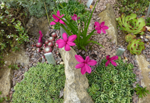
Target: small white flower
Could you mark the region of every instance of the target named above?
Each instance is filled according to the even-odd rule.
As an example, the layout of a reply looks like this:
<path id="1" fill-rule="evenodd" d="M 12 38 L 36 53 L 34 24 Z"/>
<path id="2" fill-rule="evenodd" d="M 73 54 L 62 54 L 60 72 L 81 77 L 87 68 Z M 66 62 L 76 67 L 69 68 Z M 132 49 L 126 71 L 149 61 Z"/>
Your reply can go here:
<path id="1" fill-rule="evenodd" d="M 7 61 L 3 62 L 6 64 L 7 64 Z"/>
<path id="2" fill-rule="evenodd" d="M 9 38 L 10 38 L 10 35 L 6 36 Z"/>
<path id="3" fill-rule="evenodd" d="M 0 5 L 1 7 L 1 9 L 3 9 L 5 5 L 3 1 Z"/>
<path id="4" fill-rule="evenodd" d="M 18 39 L 19 38 L 15 39 L 18 40 Z"/>

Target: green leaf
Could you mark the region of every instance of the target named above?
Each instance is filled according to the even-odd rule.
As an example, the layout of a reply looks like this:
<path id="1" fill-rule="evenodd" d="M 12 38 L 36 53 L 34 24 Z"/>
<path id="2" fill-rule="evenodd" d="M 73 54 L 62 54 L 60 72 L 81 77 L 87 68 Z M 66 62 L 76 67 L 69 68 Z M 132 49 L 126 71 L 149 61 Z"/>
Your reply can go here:
<path id="1" fill-rule="evenodd" d="M 91 40 L 92 41 L 87 41 L 86 45 L 87 44 L 92 43 L 97 44 L 103 47 L 104 48 L 102 45 L 95 41 Z"/>

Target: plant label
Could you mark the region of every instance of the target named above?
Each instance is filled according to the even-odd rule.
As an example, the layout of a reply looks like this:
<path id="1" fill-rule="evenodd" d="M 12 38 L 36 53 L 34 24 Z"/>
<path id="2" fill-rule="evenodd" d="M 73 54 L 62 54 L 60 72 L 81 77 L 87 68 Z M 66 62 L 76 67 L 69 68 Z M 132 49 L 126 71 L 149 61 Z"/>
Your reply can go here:
<path id="1" fill-rule="evenodd" d="M 94 0 L 88 0 L 87 4 L 86 4 L 88 8 L 89 8 L 93 1 Z"/>
<path id="2" fill-rule="evenodd" d="M 118 48 L 116 55 L 120 56 L 124 53 L 125 49 L 121 48 Z"/>
<path id="3" fill-rule="evenodd" d="M 56 61 L 55 61 L 52 53 L 46 53 L 44 54 L 49 64 L 53 64 L 56 65 Z"/>

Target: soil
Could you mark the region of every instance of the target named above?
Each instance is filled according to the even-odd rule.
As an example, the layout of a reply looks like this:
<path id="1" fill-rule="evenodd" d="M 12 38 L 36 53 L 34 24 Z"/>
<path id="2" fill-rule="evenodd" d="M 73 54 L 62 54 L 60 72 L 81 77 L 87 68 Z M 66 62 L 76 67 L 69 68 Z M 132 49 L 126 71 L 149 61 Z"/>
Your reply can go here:
<path id="1" fill-rule="evenodd" d="M 106 33 L 107 34 L 98 34 L 95 32 L 97 35 L 92 36 L 90 40 L 94 40 L 98 42 L 104 46 L 104 48 L 95 44 L 91 47 L 93 48 L 91 50 L 88 46 L 87 48 L 86 46 L 87 52 L 83 50 L 78 50 L 76 46 L 73 47 L 77 54 L 82 56 L 84 59 L 86 56 L 90 56 L 90 59 L 93 59 L 97 61 L 99 63 L 91 68 L 94 70 L 94 68 L 98 66 L 98 64 L 100 64 L 102 59 L 104 59 L 107 55 L 114 56 L 115 56 L 116 52 L 117 52 L 118 48 L 124 48 L 125 50 L 125 51 L 121 57 L 124 62 L 127 61 L 128 63 L 132 63 L 134 66 L 133 71 L 136 75 L 136 79 L 137 81 L 133 84 L 134 88 L 135 86 L 138 82 L 141 86 L 141 78 L 142 80 L 141 72 L 138 67 L 137 62 L 135 58 L 135 55 L 131 55 L 127 49 L 127 44 L 124 39 L 124 38 L 126 34 L 123 34 L 119 29 L 118 32 L 118 45 L 115 45 L 115 44 L 111 42 L 111 36 L 110 36 Z M 30 58 L 30 63 L 29 65 L 25 67 L 24 64 L 20 64 L 20 69 L 18 70 L 14 70 L 14 76 L 12 81 L 12 85 L 13 84 L 10 92 L 10 96 L 11 98 L 13 91 L 14 93 L 14 89 L 13 89 L 16 83 L 21 81 L 24 77 L 23 75 L 30 67 L 35 66 L 36 66 L 38 62 L 47 62 L 45 58 L 44 57 L 44 53 L 42 49 L 41 48 L 41 52 L 37 52 L 37 47 L 36 49 L 35 45 L 38 41 L 38 38 L 34 37 L 30 37 L 30 43 L 29 41 L 26 45 L 26 53 Z M 99 13 L 103 11 L 106 7 L 106 3 L 111 3 L 113 7 L 115 3 L 114 1 L 116 0 L 100 0 L 100 1 L 97 5 L 92 18 L 88 31 L 88 33 L 92 31 L 94 28 L 93 26 L 95 21 L 99 21 L 100 18 L 98 16 Z M 148 35 L 150 36 L 150 32 L 147 31 L 147 33 L 146 31 L 144 36 L 143 34 L 142 40 L 147 43 L 145 43 L 145 49 L 143 52 L 144 56 L 145 54 L 148 60 L 150 57 L 150 45 L 149 47 L 150 40 L 145 37 Z M 63 62 L 59 52 L 57 46 L 54 46 L 52 53 L 55 59 L 57 64 L 63 64 Z M 133 102 L 133 103 L 137 103 L 138 101 L 138 97 L 134 91 Z M 59 39 L 60 38 L 60 34 L 58 29 L 57 31 L 54 31 L 57 33 L 57 37 L 55 40 L 55 41 Z M 48 32 L 47 36 L 43 37 L 43 41 L 44 41 L 49 38 L 49 34 Z M 115 11 L 116 17 L 119 15 L 117 10 Z M 86 0 L 82 0 L 83 3 L 86 4 Z M 94 5 L 96 0 L 94 0 L 93 5 Z M 52 29 L 47 32 L 53 31 L 53 29 Z M 115 7 L 114 9 L 116 9 Z M 107 32 L 107 30 L 105 31 Z M 146 39 L 148 40 L 145 40 Z M 149 61 L 150 63 L 150 60 Z"/>

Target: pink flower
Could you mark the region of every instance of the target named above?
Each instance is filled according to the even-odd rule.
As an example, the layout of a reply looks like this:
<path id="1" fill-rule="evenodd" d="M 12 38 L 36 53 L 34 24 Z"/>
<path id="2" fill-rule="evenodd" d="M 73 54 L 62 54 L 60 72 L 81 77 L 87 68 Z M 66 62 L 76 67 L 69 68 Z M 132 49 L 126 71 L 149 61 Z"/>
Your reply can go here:
<path id="1" fill-rule="evenodd" d="M 65 47 L 66 52 L 67 51 L 71 50 L 70 47 L 71 46 L 75 46 L 76 45 L 73 41 L 78 37 L 76 35 L 72 35 L 68 38 L 67 39 L 67 34 L 65 33 L 63 33 L 62 37 L 63 35 L 63 39 L 60 39 L 55 42 L 57 43 L 59 48 L 61 48 Z"/>
<path id="2" fill-rule="evenodd" d="M 54 15 L 52 15 L 55 20 L 50 23 L 50 25 L 55 25 L 57 23 L 55 22 L 60 22 L 62 24 L 66 24 L 60 19 L 61 18 L 65 15 L 64 14 L 60 16 L 60 13 L 58 9 L 57 14 L 57 15 L 52 14 Z M 58 18 L 58 17 L 59 17 L 59 18 Z"/>
<path id="3" fill-rule="evenodd" d="M 95 29 L 98 31 L 96 32 L 100 34 L 101 32 L 102 31 L 105 35 L 106 33 L 105 29 L 108 29 L 108 26 L 104 26 L 105 22 L 103 22 L 100 24 L 99 22 L 95 22 L 94 27 L 97 26 Z"/>
<path id="4" fill-rule="evenodd" d="M 117 66 L 117 64 L 112 60 L 117 60 L 118 58 L 118 56 L 114 56 L 110 58 L 109 55 L 105 57 L 107 58 L 105 59 L 109 60 L 105 63 L 106 68 L 111 61 L 112 65 Z"/>
<path id="5" fill-rule="evenodd" d="M 38 42 L 41 43 L 42 41 L 42 39 L 43 35 L 41 31 L 39 31 L 40 36 L 39 37 Z"/>
<path id="6" fill-rule="evenodd" d="M 77 18 L 77 15 L 75 13 L 72 17 L 71 15 L 72 19 L 73 20 L 75 21 L 78 20 L 80 17 Z"/>
<path id="7" fill-rule="evenodd" d="M 75 55 L 76 60 L 79 62 L 81 62 L 74 67 L 77 69 L 81 68 L 81 72 L 83 76 L 86 72 L 91 73 L 91 67 L 89 65 L 93 66 L 97 64 L 97 61 L 93 60 L 90 60 L 89 56 L 87 56 L 85 60 L 79 55 Z"/>

